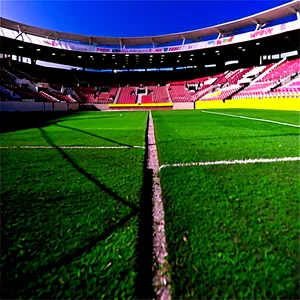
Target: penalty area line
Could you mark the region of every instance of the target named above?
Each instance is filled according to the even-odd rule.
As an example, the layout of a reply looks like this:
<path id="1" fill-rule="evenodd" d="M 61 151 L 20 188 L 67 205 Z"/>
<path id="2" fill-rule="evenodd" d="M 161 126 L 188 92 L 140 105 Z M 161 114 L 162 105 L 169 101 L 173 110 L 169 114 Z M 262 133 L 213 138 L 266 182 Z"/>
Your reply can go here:
<path id="1" fill-rule="evenodd" d="M 238 118 L 252 120 L 265 122 L 278 124 L 281 125 L 293 127 L 300 128 L 300 126 L 299 125 L 287 123 L 264 119 L 249 117 L 239 115 L 235 115 L 224 113 L 214 112 L 203 110 L 201 110 L 201 112 L 206 113 L 212 114 L 221 115 Z"/>
<path id="2" fill-rule="evenodd" d="M 63 149 L 127 149 L 134 148 L 145 149 L 145 146 L 55 146 L 57 147 L 53 146 L 0 146 L 0 149 L 54 149 L 58 148 Z"/>
<path id="3" fill-rule="evenodd" d="M 171 167 L 179 167 L 200 166 L 221 165 L 247 164 L 264 163 L 284 162 L 299 161 L 300 161 L 300 157 L 284 157 L 280 158 L 275 158 L 255 159 L 235 160 L 223 160 L 219 161 L 201 162 L 184 163 L 168 164 L 161 165 L 159 169 L 160 170 L 164 168 Z"/>

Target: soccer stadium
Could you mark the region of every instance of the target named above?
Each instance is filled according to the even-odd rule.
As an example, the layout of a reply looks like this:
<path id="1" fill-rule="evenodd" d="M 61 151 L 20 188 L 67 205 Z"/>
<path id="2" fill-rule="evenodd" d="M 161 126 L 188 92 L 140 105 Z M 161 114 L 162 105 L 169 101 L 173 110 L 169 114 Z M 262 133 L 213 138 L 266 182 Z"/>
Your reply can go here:
<path id="1" fill-rule="evenodd" d="M 1 206 L 1 299 L 300 299 L 300 215 L 299 211 L 300 189 L 300 145 L 299 141 L 300 115 L 300 0 L 293 0 L 244 17 L 194 30 L 159 35 L 127 37 L 91 36 L 79 34 L 81 22 L 77 22 L 77 32 L 67 32 L 23 23 L 0 16 L 0 100 Z"/>

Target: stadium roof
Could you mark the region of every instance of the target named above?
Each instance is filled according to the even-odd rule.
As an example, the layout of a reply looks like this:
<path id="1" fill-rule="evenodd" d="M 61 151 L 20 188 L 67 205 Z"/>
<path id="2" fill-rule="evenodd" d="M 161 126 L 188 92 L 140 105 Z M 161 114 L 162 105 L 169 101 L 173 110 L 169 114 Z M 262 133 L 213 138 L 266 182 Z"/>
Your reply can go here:
<path id="1" fill-rule="evenodd" d="M 61 40 L 69 40 L 89 44 L 108 45 L 131 46 L 151 45 L 150 44 L 160 45 L 182 40 L 197 41 L 201 40 L 202 37 L 209 36 L 220 33 L 231 33 L 239 29 L 249 27 L 255 24 L 260 24 L 262 25 L 272 21 L 287 17 L 300 11 L 300 0 L 295 0 L 290 2 L 269 10 L 247 17 L 241 19 L 202 29 L 178 33 L 153 36 L 141 37 L 117 38 L 119 37 L 102 37 L 90 36 L 68 33 L 39 28 L 32 26 L 9 20 L 4 18 L 0 18 L 0 26 L 17 31 L 47 38 L 51 38 Z"/>

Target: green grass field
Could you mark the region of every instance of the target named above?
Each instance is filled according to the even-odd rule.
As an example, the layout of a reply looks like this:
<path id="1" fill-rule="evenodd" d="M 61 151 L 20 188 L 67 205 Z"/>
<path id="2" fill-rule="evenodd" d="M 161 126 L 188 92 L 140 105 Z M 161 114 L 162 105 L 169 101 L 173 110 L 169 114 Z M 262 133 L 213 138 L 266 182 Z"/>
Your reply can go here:
<path id="1" fill-rule="evenodd" d="M 234 299 L 274 298 L 291 299 L 299 299 L 299 192 L 300 188 L 299 173 L 300 162 L 280 162 L 262 164 L 205 166 L 164 168 L 160 172 L 165 210 L 166 233 L 171 271 L 172 290 L 174 299 L 221 299 L 225 298 Z M 153 112 L 160 164 L 167 164 L 239 159 L 299 156 L 299 129 L 280 125 L 204 113 L 198 111 Z M 219 112 L 273 120 L 299 125 L 299 112 L 289 112 L 243 110 L 221 110 Z"/>
<path id="2" fill-rule="evenodd" d="M 0 131 L 1 151 L 1 198 L 2 232 L 1 264 L 2 282 L 1 299 L 29 298 L 116 299 L 153 298 L 151 283 L 152 244 L 151 217 L 151 180 L 145 174 L 145 149 L 133 146 L 144 146 L 148 112 L 122 112 L 123 117 L 117 112 L 80 112 L 71 114 L 59 113 L 15 113 L 1 114 Z M 165 211 L 165 225 L 171 273 L 172 299 L 219 299 L 223 298 L 240 299 L 265 298 L 299 299 L 299 253 L 299 203 L 300 197 L 299 162 L 269 163 L 163 168 L 160 173 Z M 204 113 L 200 111 L 153 111 L 153 117 L 160 165 L 166 164 L 224 160 L 299 156 L 299 128 Z M 212 111 L 272 120 L 299 125 L 299 113 L 289 111 L 232 110 L 210 110 Z M 128 147 L 124 149 L 87 149 L 61 148 L 64 146 L 105 147 Z M 26 149 L 21 146 L 51 146 L 50 149 Z"/>
<path id="3" fill-rule="evenodd" d="M 58 117 L 41 126 L 18 130 L 14 120 L 4 128 L 5 133 L 1 133 L 1 146 L 43 145 L 55 147 L 51 149 L 1 149 L 1 209 L 3 221 L 2 267 L 2 298 L 110 298 L 135 298 L 137 277 L 139 272 L 137 264 L 138 255 L 139 215 L 144 169 L 144 149 L 62 149 L 57 146 L 113 146 L 134 145 L 145 146 L 145 134 L 147 113 L 123 113 L 122 119 L 119 113 L 94 113 L 90 112 Z M 26 115 L 23 115 L 22 121 L 26 124 Z"/>

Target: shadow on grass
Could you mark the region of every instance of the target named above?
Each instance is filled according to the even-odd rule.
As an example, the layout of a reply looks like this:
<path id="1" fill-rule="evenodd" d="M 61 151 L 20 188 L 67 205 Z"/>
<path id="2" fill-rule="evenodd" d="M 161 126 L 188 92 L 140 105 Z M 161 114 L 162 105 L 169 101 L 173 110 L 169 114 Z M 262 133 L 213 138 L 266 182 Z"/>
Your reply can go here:
<path id="1" fill-rule="evenodd" d="M 47 126 L 51 121 L 56 120 L 60 118 L 72 115 L 78 114 L 80 112 L 70 111 L 65 112 L 0 112 L 0 133 L 11 132 L 15 131 L 28 129 L 33 128 L 37 128 Z"/>
<path id="2" fill-rule="evenodd" d="M 131 220 L 131 218 L 137 215 L 137 211 L 133 209 L 133 211 L 113 225 L 104 231 L 103 233 L 96 237 L 91 238 L 87 240 L 87 244 L 83 247 L 75 250 L 68 255 L 62 257 L 52 262 L 47 265 L 41 266 L 29 272 L 22 274 L 17 274 L 18 276 L 14 279 L 10 281 L 6 278 L 8 277 L 6 273 L 11 273 L 13 269 L 13 265 L 11 264 L 12 269 L 8 269 L 6 272 L 2 268 L 2 274 L 4 275 L 2 281 L 1 299 L 12 299 L 22 297 L 27 298 L 36 298 L 36 291 L 41 290 L 45 290 L 41 296 L 45 299 L 50 299 L 53 297 L 53 293 L 47 292 L 47 289 L 41 281 L 41 278 L 48 273 L 51 274 L 53 270 L 57 270 L 62 266 L 66 266 L 78 258 L 86 253 L 90 252 L 98 243 L 107 238 L 117 229 L 122 227 Z M 30 282 L 32 288 L 28 291 L 27 286 Z M 66 290 L 63 287 L 62 290 Z"/>
<path id="3" fill-rule="evenodd" d="M 97 135 L 84 130 L 71 127 L 65 125 L 55 124 L 55 126 L 72 130 L 83 133 L 87 135 L 101 139 L 102 139 L 109 142 L 114 143 L 120 146 L 133 147 L 132 145 L 121 143 L 114 140 Z"/>
<path id="4" fill-rule="evenodd" d="M 152 172 L 147 167 L 148 156 L 147 145 L 144 156 L 144 166 L 142 192 L 140 200 L 139 223 L 139 229 L 137 249 L 137 272 L 138 274 L 136 282 L 136 295 L 137 299 L 153 299 L 154 297 L 152 283 L 153 276 L 152 269 L 153 232 L 152 227 Z M 51 146 L 56 147 L 59 152 L 80 172 L 106 192 L 106 190 L 102 186 L 99 186 L 99 182 L 96 183 L 94 178 L 89 174 L 86 173 L 83 169 L 78 166 L 74 166 L 74 162 L 70 160 L 70 158 L 66 156 L 65 152 L 53 144 L 43 129 L 40 129 L 44 138 L 48 141 Z M 63 125 L 55 124 L 57 126 L 76 131 L 111 142 L 124 146 L 132 147 L 131 145 L 120 143 L 110 139 L 102 137 L 86 131 Z M 145 136 L 146 145 L 147 143 L 148 129 L 148 120 L 147 122 Z M 125 199 L 115 199 L 122 202 Z"/>
<path id="5" fill-rule="evenodd" d="M 139 228 L 137 248 L 137 252 L 138 256 L 137 261 L 137 272 L 138 274 L 136 282 L 136 295 L 137 299 L 154 299 L 155 296 L 152 283 L 153 281 L 153 274 L 152 270 L 153 260 L 153 249 L 152 206 L 152 170 L 148 169 L 147 165 L 148 159 L 148 125 L 149 119 L 147 119 L 146 131 L 145 132 L 146 149 L 144 155 L 143 177 L 142 194 L 140 200 L 140 209 Z"/>
<path id="6" fill-rule="evenodd" d="M 63 158 L 88 180 L 95 184 L 97 187 L 109 195 L 118 202 L 130 208 L 131 212 L 127 215 L 108 228 L 102 234 L 87 239 L 85 244 L 80 248 L 75 249 L 68 254 L 53 261 L 46 265 L 40 266 L 29 272 L 16 274 L 19 276 L 9 280 L 7 275 L 12 272 L 14 263 L 11 263 L 11 270 L 3 271 L 4 277 L 1 298 L 13 298 L 21 296 L 26 297 L 36 296 L 34 291 L 46 289 L 40 279 L 63 265 L 67 266 L 83 254 L 92 251 L 96 244 L 107 238 L 116 230 L 123 227 L 127 223 L 135 216 L 139 216 L 139 228 L 136 254 L 137 256 L 137 264 L 136 268 L 137 276 L 135 284 L 135 297 L 139 299 L 153 299 L 152 276 L 152 206 L 151 199 L 152 175 L 147 168 L 147 151 L 145 151 L 142 193 L 140 200 L 140 208 L 121 197 L 98 180 L 81 167 L 62 149 L 56 146 L 43 128 L 39 128 L 39 130 L 46 141 L 60 153 Z M 42 297 L 50 298 L 54 296 L 45 290 Z M 85 287 L 86 283 L 82 282 L 82 290 L 89 287 Z M 29 283 L 35 285 L 29 289 L 27 287 Z M 77 130 L 67 126 L 58 125 L 73 130 Z M 91 133 L 80 130 L 78 131 L 91 135 Z M 120 143 L 107 139 L 112 142 L 120 144 Z M 62 287 L 63 291 L 67 287 Z M 102 137 L 94 135 L 99 138 L 103 138 Z"/>
<path id="7" fill-rule="evenodd" d="M 65 117 L 79 115 L 83 112 L 79 111 L 66 111 L 58 112 L 60 111 L 55 112 L 51 111 L 40 111 L 38 112 L 0 112 L 0 133 L 10 132 L 27 129 L 34 128 L 44 127 L 49 125 L 54 124 L 60 119 Z M 89 118 L 73 118 L 69 120 L 61 120 L 63 121 L 67 121 L 94 120 L 98 119 L 99 120 L 107 118 L 116 118 L 120 116 L 111 114 L 111 116 L 100 116 L 101 114 L 99 111 L 99 117 Z"/>
<path id="8" fill-rule="evenodd" d="M 60 120 L 63 121 L 74 121 L 91 120 L 100 120 L 110 118 L 120 118 L 120 116 L 112 113 L 110 112 L 108 112 L 112 115 L 111 116 L 105 115 L 106 116 L 92 117 L 88 117 L 84 118 L 86 117 L 78 118 L 73 118 L 69 120 Z M 100 115 L 105 113 L 103 112 L 99 112 Z M 51 124 L 55 124 L 57 122 L 54 122 Z"/>
<path id="9" fill-rule="evenodd" d="M 64 150 L 55 145 L 52 141 L 48 136 L 43 128 L 39 128 L 40 131 L 44 139 L 62 155 L 75 169 L 83 175 L 90 181 L 92 182 L 102 190 L 112 197 L 117 201 L 131 208 L 135 211 L 137 212 L 138 211 L 138 207 L 137 207 L 133 204 L 119 196 L 114 192 L 108 188 L 98 180 L 95 178 L 81 167 L 72 159 L 68 156 Z"/>

